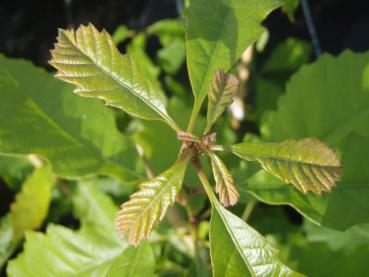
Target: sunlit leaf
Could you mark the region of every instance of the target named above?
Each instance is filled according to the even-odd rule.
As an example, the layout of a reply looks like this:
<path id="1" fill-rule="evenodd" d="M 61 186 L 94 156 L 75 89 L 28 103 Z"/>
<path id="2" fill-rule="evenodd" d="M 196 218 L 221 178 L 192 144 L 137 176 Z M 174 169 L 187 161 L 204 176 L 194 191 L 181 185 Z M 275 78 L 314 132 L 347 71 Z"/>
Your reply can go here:
<path id="1" fill-rule="evenodd" d="M 139 191 L 130 196 L 130 200 L 122 205 L 120 211 L 117 216 L 116 223 L 118 232 L 122 237 L 126 237 L 130 245 L 131 244 L 136 245 L 143 239 L 147 239 L 152 229 L 154 224 L 161 220 L 164 216 L 168 207 L 174 204 L 177 195 L 181 187 L 186 169 L 190 158 L 188 157 L 179 158 L 173 166 L 155 178 L 141 184 Z"/>
<path id="2" fill-rule="evenodd" d="M 210 232 L 210 246 L 213 268 L 213 277 L 265 276 L 276 276 L 280 277 L 289 276 L 304 276 L 293 271 L 278 259 L 278 251 L 262 236 L 255 230 L 239 218 L 221 206 L 220 203 L 213 203 L 214 206 L 212 212 Z"/>
<path id="3" fill-rule="evenodd" d="M 51 203 L 51 192 L 55 179 L 52 173 L 50 165 L 44 165 L 43 167 L 37 168 L 29 178 L 24 183 L 20 192 L 16 196 L 15 200 L 11 206 L 11 214 L 13 230 L 13 238 L 18 239 L 22 237 L 26 231 L 39 228 L 43 222 L 48 212 L 50 201 Z"/>
<path id="4" fill-rule="evenodd" d="M 218 69 L 215 73 L 212 81 L 212 85 L 210 90 L 208 94 L 208 99 L 207 122 L 207 126 L 204 133 L 206 133 L 211 129 L 212 125 L 216 122 L 219 117 L 232 102 L 233 101 L 232 96 L 237 92 L 239 83 L 237 79 L 234 75 L 230 74 L 226 74 L 223 69 Z"/>
<path id="5" fill-rule="evenodd" d="M 210 88 L 211 80 L 215 71 L 219 68 L 223 68 L 226 72 L 236 62 L 246 48 L 258 39 L 264 29 L 260 24 L 269 13 L 278 7 L 282 3 L 276 0 L 253 0 L 243 1 L 233 0 L 229 1 L 221 0 L 197 0 L 195 1 L 190 1 L 189 6 L 186 11 L 186 38 L 187 60 L 189 75 L 197 105 L 201 104 Z"/>
<path id="6" fill-rule="evenodd" d="M 232 176 L 223 162 L 218 156 L 212 153 L 210 156 L 211 157 L 211 161 L 213 173 L 216 185 L 216 192 L 219 193 L 219 197 L 221 202 L 224 206 L 231 206 L 237 203 L 239 198 L 239 194 L 234 184 L 233 178 Z"/>
<path id="7" fill-rule="evenodd" d="M 310 138 L 297 141 L 295 140 L 289 140 L 279 143 L 258 143 L 254 144 L 248 143 L 242 143 L 231 146 L 233 153 L 246 160 L 255 160 L 259 162 L 265 170 L 271 173 L 286 183 L 292 183 L 296 188 L 305 193 L 309 191 L 319 194 L 323 191 L 330 191 L 337 181 L 339 181 L 341 176 L 341 169 L 340 162 L 335 152 L 322 143 L 315 139 Z"/>
<path id="8" fill-rule="evenodd" d="M 76 31 L 72 30 L 59 30 L 58 42 L 55 45 L 55 49 L 51 51 L 53 59 L 49 62 L 58 70 L 57 77 L 78 87 L 74 91 L 81 96 L 100 98 L 104 100 L 107 105 L 113 106 L 121 109 L 132 115 L 146 119 L 150 119 L 163 120 L 176 130 L 176 125 L 167 113 L 164 101 L 163 96 L 153 84 L 138 68 L 132 57 L 128 55 L 122 55 L 115 46 L 109 34 L 104 29 L 101 33 L 91 24 L 87 26 L 81 25 Z"/>
<path id="9" fill-rule="evenodd" d="M 0 271 L 1 271 L 4 265 L 15 250 L 17 246 L 17 242 L 13 240 L 13 232 L 11 216 L 12 215 L 8 214 L 1 218 L 0 219 Z"/>

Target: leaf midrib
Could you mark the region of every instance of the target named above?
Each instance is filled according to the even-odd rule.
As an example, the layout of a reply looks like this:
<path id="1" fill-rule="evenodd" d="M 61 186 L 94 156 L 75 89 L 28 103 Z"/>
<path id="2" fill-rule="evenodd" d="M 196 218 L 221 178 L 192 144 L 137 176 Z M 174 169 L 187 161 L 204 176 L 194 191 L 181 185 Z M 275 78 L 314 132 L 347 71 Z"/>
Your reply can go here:
<path id="1" fill-rule="evenodd" d="M 65 36 L 70 44 L 76 49 L 86 58 L 90 61 L 92 65 L 96 66 L 102 73 L 104 75 L 108 77 L 114 82 L 115 82 L 126 90 L 131 91 L 134 96 L 138 98 L 144 103 L 151 108 L 162 117 L 170 122 L 172 122 L 171 117 L 170 119 L 166 113 L 164 113 L 149 101 L 145 101 L 147 100 L 139 94 L 136 93 L 135 90 L 130 87 L 124 83 L 123 83 L 113 75 L 109 74 L 111 72 L 100 65 L 91 57 L 85 53 L 79 48 L 78 49 L 78 45 L 73 43 L 69 37 L 63 32 L 64 36 Z M 73 33 L 75 42 L 77 41 L 76 38 L 76 32 L 74 31 Z M 125 55 L 131 60 L 132 59 L 129 55 Z M 109 48 L 110 54 L 111 56 L 111 48 Z M 116 106 L 116 107 L 121 108 L 120 106 Z M 118 53 L 121 55 L 123 54 Z M 138 68 L 135 69 L 139 70 Z"/>
<path id="2" fill-rule="evenodd" d="M 226 228 L 229 235 L 230 235 L 234 245 L 235 245 L 238 252 L 242 259 L 245 263 L 252 277 L 256 277 L 256 276 L 253 271 L 251 264 L 249 263 L 242 250 L 242 248 L 239 244 L 233 233 L 231 228 L 228 224 L 222 212 L 221 213 L 221 208 L 222 208 L 219 202 L 217 201 L 214 203 L 213 203 L 222 221 Z"/>
<path id="3" fill-rule="evenodd" d="M 249 156 L 253 158 L 253 160 L 261 159 L 268 160 L 273 160 L 288 163 L 298 164 L 304 166 L 313 166 L 325 168 L 340 168 L 340 166 L 331 165 L 327 165 L 315 163 L 311 163 L 303 161 L 299 161 L 294 159 L 289 159 L 278 156 L 270 156 L 252 152 L 253 151 L 244 150 L 240 150 L 236 155 L 240 156 L 244 155 Z"/>

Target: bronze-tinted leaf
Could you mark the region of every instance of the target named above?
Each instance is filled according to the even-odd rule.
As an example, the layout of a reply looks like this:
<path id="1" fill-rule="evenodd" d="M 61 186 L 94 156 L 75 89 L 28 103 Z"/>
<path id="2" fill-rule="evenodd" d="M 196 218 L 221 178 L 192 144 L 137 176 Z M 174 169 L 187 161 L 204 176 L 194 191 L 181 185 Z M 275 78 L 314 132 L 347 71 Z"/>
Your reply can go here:
<path id="1" fill-rule="evenodd" d="M 207 125 L 205 131 L 206 134 L 219 117 L 232 102 L 232 97 L 237 90 L 239 84 L 238 80 L 234 75 L 225 73 L 223 69 L 218 69 L 215 73 L 213 79 L 211 88 L 208 94 Z"/>
<path id="2" fill-rule="evenodd" d="M 72 30 L 59 30 L 58 41 L 55 45 L 55 48 L 51 51 L 52 57 L 50 64 L 58 70 L 57 77 L 62 80 L 76 85 L 75 92 L 82 96 L 98 98 L 104 100 L 107 105 L 119 108 L 132 115 L 140 118 L 162 120 L 178 132 L 179 129 L 167 112 L 165 106 L 165 99 L 161 92 L 154 84 L 149 77 L 142 73 L 131 56 L 121 54 L 116 47 L 109 34 L 104 30 L 100 33 L 91 23 L 87 26 L 81 25 L 76 31 Z"/>
<path id="3" fill-rule="evenodd" d="M 211 158 L 212 168 L 214 177 L 216 184 L 216 191 L 219 195 L 220 201 L 225 207 L 234 205 L 238 202 L 239 194 L 234 184 L 234 181 L 232 176 L 223 162 L 219 157 L 212 153 L 210 156 Z"/>
<path id="4" fill-rule="evenodd" d="M 299 140 L 289 140 L 278 143 L 242 143 L 231 146 L 233 153 L 242 158 L 248 160 L 257 160 L 265 170 L 271 173 L 280 179 L 287 183 L 292 183 L 296 188 L 305 193 L 311 191 L 319 195 L 324 191 L 330 191 L 335 184 L 341 177 L 341 167 L 340 162 L 335 152 L 326 145 L 315 139 L 310 138 Z"/>
<path id="5" fill-rule="evenodd" d="M 181 187 L 189 159 L 188 157 L 181 158 L 170 168 L 155 178 L 141 184 L 139 191 L 130 196 L 130 200 L 122 205 L 120 210 L 117 215 L 116 224 L 118 232 L 122 237 L 126 237 L 129 244 L 136 245 L 143 239 L 147 239 L 155 223 L 161 220 L 164 216 L 168 207 L 174 204 L 177 195 Z"/>

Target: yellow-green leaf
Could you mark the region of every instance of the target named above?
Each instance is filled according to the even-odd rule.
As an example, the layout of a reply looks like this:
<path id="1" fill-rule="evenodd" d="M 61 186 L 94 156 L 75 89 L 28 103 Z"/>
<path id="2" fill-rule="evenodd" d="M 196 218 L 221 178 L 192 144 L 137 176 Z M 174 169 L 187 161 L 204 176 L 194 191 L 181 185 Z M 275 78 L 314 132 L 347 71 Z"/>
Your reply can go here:
<path id="1" fill-rule="evenodd" d="M 237 92 L 239 83 L 237 78 L 234 75 L 225 73 L 224 69 L 218 69 L 215 73 L 212 81 L 212 85 L 209 91 L 208 96 L 207 124 L 205 131 L 206 134 L 219 117 L 232 102 L 233 101 L 232 96 Z"/>
<path id="2" fill-rule="evenodd" d="M 180 157 L 173 166 L 155 178 L 141 184 L 139 191 L 130 196 L 130 200 L 122 205 L 117 217 L 116 222 L 117 229 L 120 236 L 127 238 L 129 244 L 136 245 L 143 239 L 147 239 L 155 223 L 161 220 L 164 216 L 168 207 L 174 204 L 177 195 L 181 187 L 186 169 L 189 161 L 189 156 Z"/>
<path id="3" fill-rule="evenodd" d="M 234 205 L 238 202 L 239 194 L 234 184 L 234 181 L 232 176 L 223 162 L 219 157 L 214 154 L 210 154 L 213 173 L 216 184 L 216 191 L 219 195 L 220 200 L 223 205 L 227 207 L 227 206 Z"/>
<path id="4" fill-rule="evenodd" d="M 299 190 L 305 193 L 311 191 L 316 194 L 320 195 L 322 191 L 330 191 L 335 184 L 341 177 L 341 167 L 340 162 L 335 152 L 326 145 L 315 139 L 310 138 L 299 140 L 287 140 L 280 143 L 242 143 L 231 146 L 233 153 L 242 158 L 248 160 L 255 160 L 259 162 L 265 170 L 271 173 L 286 183 L 291 183 Z"/>
<path id="5" fill-rule="evenodd" d="M 55 180 L 51 170 L 51 165 L 45 165 L 36 169 L 30 177 L 24 183 L 20 192 L 16 196 L 15 202 L 11 206 L 11 214 L 13 230 L 13 238 L 18 239 L 22 237 L 26 231 L 36 229 L 40 227 L 48 212 L 49 205 L 51 200 L 51 190 Z"/>
<path id="6" fill-rule="evenodd" d="M 82 96 L 98 98 L 104 100 L 107 105 L 119 108 L 132 115 L 141 118 L 148 119 L 163 120 L 176 130 L 179 129 L 166 111 L 164 97 L 148 76 L 142 73 L 131 56 L 127 55 L 122 55 L 118 50 L 109 34 L 104 30 L 100 33 L 91 23 L 87 26 L 81 25 L 76 31 L 72 30 L 60 30 L 55 47 L 51 52 L 53 58 L 50 62 L 58 71 L 56 76 L 60 79 L 77 86 L 75 92 Z"/>

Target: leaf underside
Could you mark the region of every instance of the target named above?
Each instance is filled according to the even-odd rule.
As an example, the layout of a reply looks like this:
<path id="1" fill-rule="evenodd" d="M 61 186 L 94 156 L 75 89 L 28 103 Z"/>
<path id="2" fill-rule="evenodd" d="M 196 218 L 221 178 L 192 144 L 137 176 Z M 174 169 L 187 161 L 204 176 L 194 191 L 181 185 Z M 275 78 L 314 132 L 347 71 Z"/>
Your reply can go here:
<path id="1" fill-rule="evenodd" d="M 188 164 L 188 158 L 180 159 L 170 168 L 155 178 L 141 184 L 139 191 L 130 196 L 130 200 L 122 205 L 120 210 L 117 215 L 116 224 L 119 235 L 127 238 L 129 244 L 136 245 L 143 239 L 147 239 L 149 236 L 154 224 L 161 220 L 164 216 L 168 207 L 172 206 L 181 187 L 186 169 Z"/>
<path id="2" fill-rule="evenodd" d="M 236 93 L 238 89 L 239 83 L 237 79 L 234 75 L 225 73 L 224 69 L 218 69 L 215 73 L 213 79 L 211 88 L 208 94 L 208 99 L 207 122 L 207 126 L 204 133 L 207 133 L 213 125 L 225 110 L 233 101 L 232 97 Z"/>
<path id="3" fill-rule="evenodd" d="M 232 176 L 223 162 L 219 157 L 214 154 L 210 154 L 213 173 L 216 184 L 216 191 L 219 195 L 220 200 L 222 204 L 226 207 L 235 205 L 238 201 L 239 197 L 239 194 L 234 184 L 234 181 Z"/>
<path id="4" fill-rule="evenodd" d="M 51 50 L 52 59 L 49 63 L 58 70 L 56 77 L 69 83 L 76 85 L 75 93 L 83 96 L 103 99 L 107 105 L 119 108 L 136 117 L 147 119 L 165 120 L 172 127 L 176 125 L 167 113 L 164 103 L 164 98 L 159 89 L 153 84 L 148 77 L 141 73 L 132 57 L 128 55 L 122 55 L 115 46 L 109 34 L 104 30 L 100 33 L 91 23 L 87 26 L 81 25 L 76 31 L 72 30 L 59 30 L 58 41 L 55 45 L 55 49 Z"/>
<path id="5" fill-rule="evenodd" d="M 336 153 L 327 146 L 316 139 L 310 138 L 299 140 L 287 140 L 280 143 L 259 143 L 255 144 L 243 143 L 231 146 L 233 153 L 242 158 L 248 160 L 255 160 L 259 162 L 263 168 L 283 181 L 287 183 L 291 183 L 299 190 L 305 193 L 311 191 L 318 195 L 325 191 L 330 191 L 335 184 L 341 177 L 341 165 Z"/>

